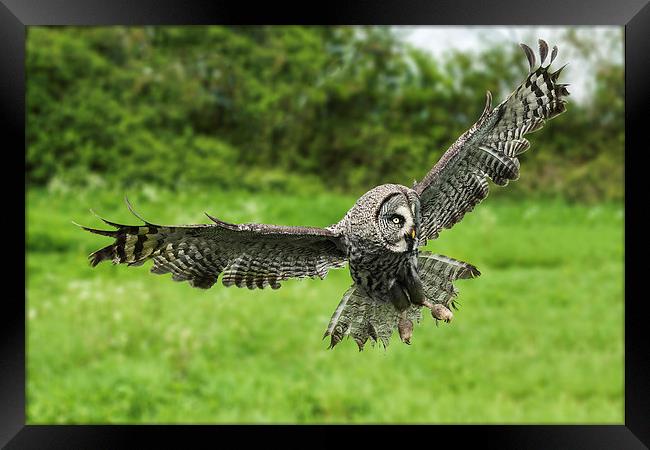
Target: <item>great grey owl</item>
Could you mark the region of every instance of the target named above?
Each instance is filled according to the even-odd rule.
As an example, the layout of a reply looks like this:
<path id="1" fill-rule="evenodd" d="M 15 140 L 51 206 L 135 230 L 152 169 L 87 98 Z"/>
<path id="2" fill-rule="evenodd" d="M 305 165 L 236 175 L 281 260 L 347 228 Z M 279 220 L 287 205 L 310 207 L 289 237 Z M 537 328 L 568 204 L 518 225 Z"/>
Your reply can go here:
<path id="1" fill-rule="evenodd" d="M 552 48 L 549 65 L 543 66 L 549 51 L 547 43 L 539 39 L 540 66 L 535 67 L 535 55 L 528 46 L 521 44 L 530 66 L 529 73 L 521 84 L 500 104 L 491 109 L 491 95 L 488 90 L 485 108 L 478 121 L 453 144 L 425 177 L 411 188 L 393 184 L 379 185 L 362 196 L 338 223 L 325 228 L 300 227 L 257 224 L 230 224 L 208 215 L 213 224 L 166 226 L 152 224 L 139 217 L 127 202 L 127 206 L 145 225 L 128 226 L 101 219 L 116 231 L 108 231 L 81 227 L 88 231 L 116 239 L 114 243 L 89 255 L 92 267 L 105 260 L 139 266 L 149 259 L 153 260 L 152 272 L 158 274 L 171 273 L 174 281 L 188 281 L 191 286 L 206 289 L 214 285 L 221 273 L 224 286 L 279 289 L 281 281 L 292 278 L 325 277 L 329 270 L 348 264 L 354 284 L 347 290 L 332 317 L 324 337 L 330 336 L 330 349 L 347 335 L 352 336 L 361 350 L 369 338 L 386 346 L 396 327 L 403 342 L 410 343 L 414 322 L 420 322 L 422 306 L 429 309 L 436 320 L 450 321 L 457 292 L 452 281 L 481 275 L 473 265 L 447 257 L 417 250 L 431 239 L 436 239 L 443 228 L 450 228 L 488 195 L 488 178 L 498 185 L 504 186 L 519 176 L 518 156 L 529 148 L 529 142 L 523 136 L 542 127 L 546 121 L 565 111 L 566 85 L 557 82 L 561 69 L 551 73 L 548 68 L 557 55 L 557 46 Z"/>

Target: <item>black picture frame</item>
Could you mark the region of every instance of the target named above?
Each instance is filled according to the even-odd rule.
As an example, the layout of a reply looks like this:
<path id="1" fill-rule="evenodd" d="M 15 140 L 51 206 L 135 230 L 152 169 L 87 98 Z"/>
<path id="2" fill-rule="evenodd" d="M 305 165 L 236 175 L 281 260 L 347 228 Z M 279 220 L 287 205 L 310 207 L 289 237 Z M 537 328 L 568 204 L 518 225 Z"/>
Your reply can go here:
<path id="1" fill-rule="evenodd" d="M 410 427 L 373 427 L 373 437 L 380 439 L 403 435 L 402 441 L 415 444 L 415 437 L 421 437 L 432 446 L 446 442 L 462 446 L 477 438 L 482 446 L 502 448 L 590 448 L 646 448 L 650 443 L 650 376 L 647 325 L 641 286 L 642 252 L 643 239 L 638 231 L 644 217 L 632 205 L 645 193 L 643 176 L 633 173 L 642 170 L 639 161 L 647 150 L 647 138 L 643 135 L 645 123 L 650 116 L 650 7 L 648 0 L 590 1 L 557 0 L 537 2 L 507 0 L 483 2 L 465 0 L 371 1 L 330 1 L 323 4 L 232 1 L 204 1 L 182 2 L 166 0 L 128 1 L 77 0 L 73 1 L 0 0 L 0 111 L 5 143 L 4 156 L 16 156 L 25 151 L 25 46 L 26 26 L 43 25 L 248 24 L 391 24 L 416 25 L 620 25 L 625 27 L 625 86 L 626 134 L 625 165 L 625 421 L 619 425 L 449 425 Z M 225 442 L 224 433 L 236 434 L 239 444 L 262 436 L 239 427 L 209 426 L 26 426 L 25 361 L 25 290 L 22 295 L 4 295 L 0 318 L 0 445 L 10 448 L 81 448 L 152 447 L 154 442 L 168 443 L 178 442 L 195 447 L 203 442 L 212 447 Z M 259 426 L 267 437 L 299 442 L 295 430 L 281 426 Z M 354 431 L 353 427 L 305 426 L 300 431 L 326 431 L 327 441 L 335 445 L 338 433 Z M 11 197 L 20 176 L 5 157 L 4 193 Z"/>

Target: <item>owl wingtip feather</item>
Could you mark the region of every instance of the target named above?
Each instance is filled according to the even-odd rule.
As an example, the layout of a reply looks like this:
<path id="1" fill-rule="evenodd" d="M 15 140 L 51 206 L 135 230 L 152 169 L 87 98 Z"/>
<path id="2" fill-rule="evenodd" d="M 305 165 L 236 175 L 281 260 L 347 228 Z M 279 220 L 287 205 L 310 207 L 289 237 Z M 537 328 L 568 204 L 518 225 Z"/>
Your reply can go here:
<path id="1" fill-rule="evenodd" d="M 520 46 L 524 52 L 528 61 L 529 65 L 529 71 L 533 71 L 532 70 L 535 65 L 536 60 L 535 55 L 532 49 L 527 45 L 523 43 L 519 43 Z"/>
<path id="2" fill-rule="evenodd" d="M 110 226 L 117 228 L 121 228 L 125 226 L 126 225 L 124 225 L 109 221 L 100 216 L 91 208 L 89 210 L 91 214 L 92 214 L 103 222 Z"/>
<path id="3" fill-rule="evenodd" d="M 206 212 L 203 213 L 208 217 L 208 218 L 219 226 L 233 230 L 239 230 L 239 228 L 237 225 L 228 223 L 221 220 L 213 216 Z"/>
<path id="4" fill-rule="evenodd" d="M 129 200 L 127 195 L 125 193 L 125 197 L 124 197 L 126 205 L 128 209 L 134 216 L 142 221 L 142 222 L 148 226 L 160 226 L 151 223 L 146 220 L 140 215 L 136 212 Z"/>
<path id="5" fill-rule="evenodd" d="M 88 257 L 90 266 L 95 267 L 103 261 L 108 260 L 112 260 L 114 252 L 114 245 L 110 245 L 103 248 L 92 253 Z"/>
<path id="6" fill-rule="evenodd" d="M 109 237 L 113 237 L 113 238 L 117 236 L 117 231 L 105 230 L 96 229 L 84 226 L 77 223 L 73 221 L 71 221 L 73 224 L 84 230 L 92 233 Z"/>

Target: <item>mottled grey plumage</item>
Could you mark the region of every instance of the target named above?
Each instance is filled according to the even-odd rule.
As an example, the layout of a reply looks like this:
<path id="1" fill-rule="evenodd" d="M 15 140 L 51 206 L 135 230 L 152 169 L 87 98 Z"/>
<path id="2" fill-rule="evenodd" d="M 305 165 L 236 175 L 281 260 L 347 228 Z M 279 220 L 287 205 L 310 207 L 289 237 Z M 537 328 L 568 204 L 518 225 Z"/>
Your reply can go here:
<path id="1" fill-rule="evenodd" d="M 344 295 L 325 332 L 332 348 L 346 336 L 352 336 L 361 350 L 368 339 L 387 345 L 395 328 L 404 342 L 410 343 L 414 323 L 421 321 L 421 307 L 430 308 L 433 318 L 450 322 L 457 292 L 452 281 L 481 275 L 474 266 L 445 256 L 419 251 L 419 247 L 436 238 L 442 229 L 451 227 L 488 195 L 488 178 L 502 187 L 519 176 L 519 156 L 531 145 L 523 136 L 542 127 L 545 121 L 565 111 L 566 85 L 556 83 L 562 69 L 552 73 L 542 65 L 548 55 L 548 44 L 539 40 L 540 66 L 535 69 L 535 53 L 522 43 L 531 70 L 520 86 L 507 98 L 492 110 L 489 91 L 485 108 L 478 121 L 452 145 L 426 176 L 412 188 L 393 184 L 377 186 L 362 196 L 338 223 L 326 228 L 296 227 L 256 224 L 230 224 L 207 215 L 215 223 L 183 226 L 165 226 L 152 224 L 139 217 L 145 225 L 129 226 L 102 220 L 117 230 L 109 231 L 81 227 L 86 230 L 114 238 L 114 243 L 91 254 L 90 261 L 93 266 L 104 260 L 131 265 L 139 265 L 153 259 L 152 273 L 171 273 L 174 281 L 187 281 L 194 287 L 209 289 L 221 276 L 223 285 L 250 288 L 280 287 L 280 281 L 292 278 L 325 277 L 329 270 L 349 263 L 353 284 Z M 557 47 L 552 48 L 549 66 L 557 55 Z"/>

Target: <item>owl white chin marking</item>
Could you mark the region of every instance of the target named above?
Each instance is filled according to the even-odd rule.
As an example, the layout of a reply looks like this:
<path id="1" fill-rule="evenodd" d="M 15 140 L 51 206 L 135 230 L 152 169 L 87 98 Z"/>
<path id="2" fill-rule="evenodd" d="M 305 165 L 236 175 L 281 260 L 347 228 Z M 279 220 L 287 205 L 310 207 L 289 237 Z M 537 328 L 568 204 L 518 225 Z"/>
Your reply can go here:
<path id="1" fill-rule="evenodd" d="M 407 251 L 408 249 L 408 245 L 405 238 L 402 238 L 401 240 L 396 243 L 391 245 L 390 249 L 395 252 L 398 253 L 402 253 Z"/>

